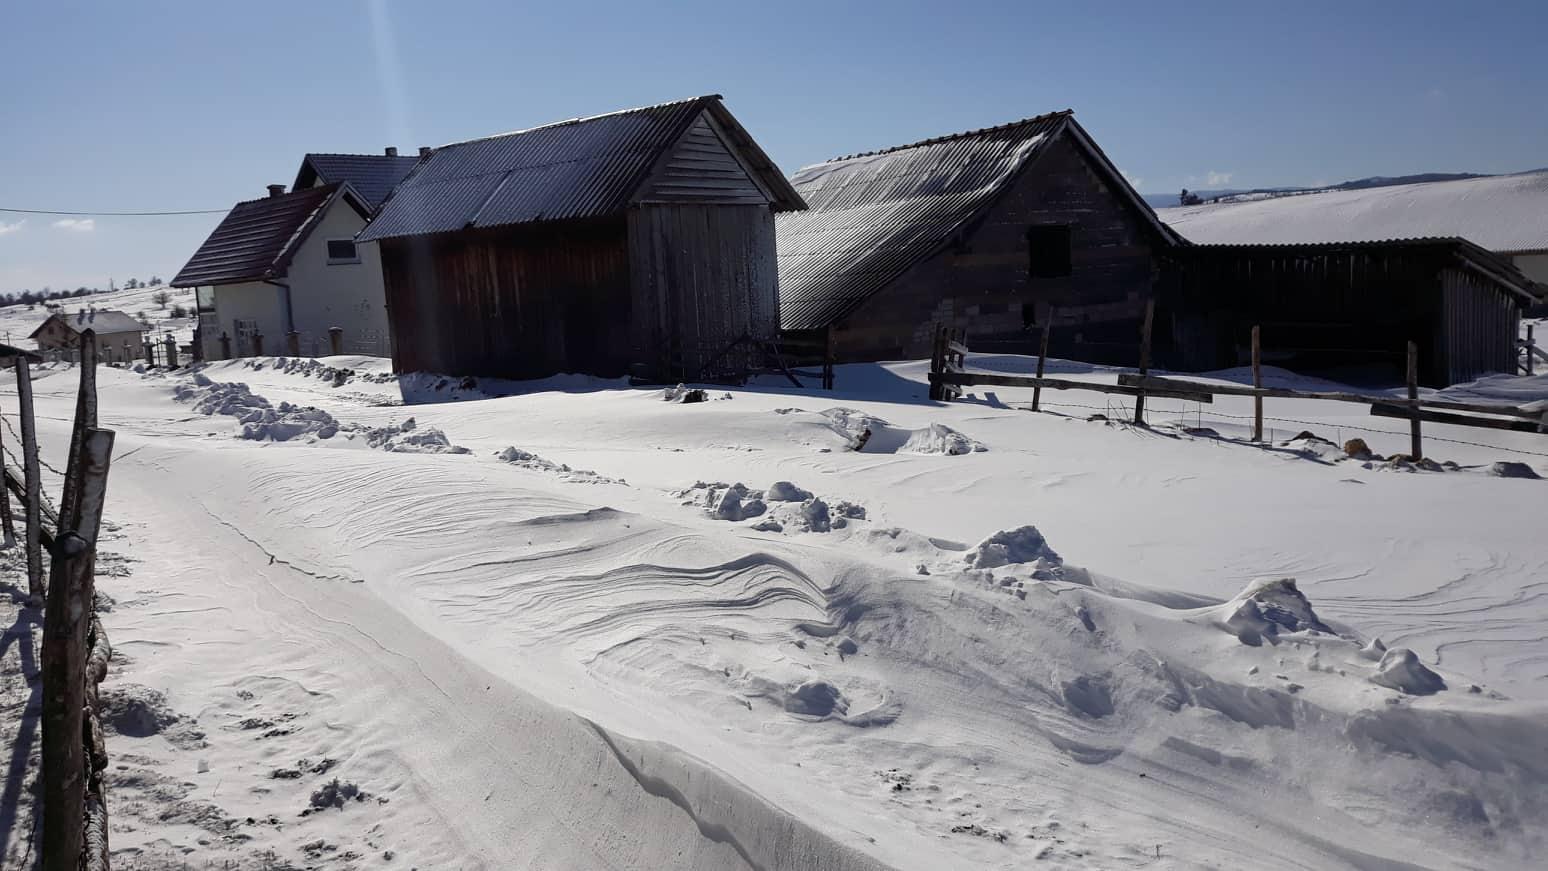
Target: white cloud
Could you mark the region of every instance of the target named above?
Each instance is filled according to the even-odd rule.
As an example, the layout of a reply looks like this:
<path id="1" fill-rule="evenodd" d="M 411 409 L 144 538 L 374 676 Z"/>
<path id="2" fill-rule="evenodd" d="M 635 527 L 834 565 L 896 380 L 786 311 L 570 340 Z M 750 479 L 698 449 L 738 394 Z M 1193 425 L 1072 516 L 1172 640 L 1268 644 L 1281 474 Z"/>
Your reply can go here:
<path id="1" fill-rule="evenodd" d="M 54 222 L 52 226 L 59 229 L 69 230 L 79 232 L 89 232 L 95 230 L 95 223 L 93 218 L 76 219 L 74 218 L 65 218 Z"/>
<path id="2" fill-rule="evenodd" d="M 1206 184 L 1213 187 L 1229 184 L 1234 175 L 1234 172 L 1225 172 L 1209 171 L 1206 177 Z"/>
<path id="3" fill-rule="evenodd" d="M 21 229 L 27 221 L 25 219 L 10 223 L 0 221 L 0 237 Z"/>

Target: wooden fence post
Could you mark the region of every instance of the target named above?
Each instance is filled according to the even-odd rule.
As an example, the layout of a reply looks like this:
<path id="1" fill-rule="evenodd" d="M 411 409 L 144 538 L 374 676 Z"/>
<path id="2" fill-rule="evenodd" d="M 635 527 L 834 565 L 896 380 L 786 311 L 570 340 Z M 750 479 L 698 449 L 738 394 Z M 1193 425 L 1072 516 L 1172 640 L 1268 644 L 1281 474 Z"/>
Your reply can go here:
<path id="1" fill-rule="evenodd" d="M 1254 325 L 1251 332 L 1251 354 L 1253 383 L 1254 389 L 1262 389 L 1260 325 Z M 1252 441 L 1257 442 L 1263 441 L 1263 399 L 1262 394 L 1254 395 L 1254 419 Z"/>
<path id="2" fill-rule="evenodd" d="M 41 652 L 43 678 L 41 767 L 43 832 L 41 841 L 42 871 L 77 871 L 82 858 L 86 773 L 84 719 L 87 636 L 94 610 L 90 595 L 95 543 L 100 525 L 114 435 L 112 431 L 92 429 L 83 433 L 80 455 L 67 472 L 67 478 L 74 478 L 79 495 L 75 516 L 61 516 L 62 526 L 56 533 Z"/>
<path id="3" fill-rule="evenodd" d="M 944 373 L 944 326 L 936 322 L 933 337 L 930 364 L 929 399 L 933 401 L 941 401 L 944 396 L 944 385 L 935 376 Z"/>
<path id="4" fill-rule="evenodd" d="M 1526 375 L 1533 375 L 1535 367 L 1535 350 L 1534 325 L 1528 324 L 1527 329 L 1526 354 Z"/>
<path id="5" fill-rule="evenodd" d="M 41 486 L 32 389 L 29 364 L 24 356 L 17 356 L 16 372 L 26 494 L 25 515 L 25 541 L 28 575 L 29 598 L 35 606 L 43 604 L 45 591 L 42 573 L 40 500 Z"/>
<path id="6" fill-rule="evenodd" d="M 253 345 L 253 356 L 258 357 L 263 356 L 263 343 L 264 337 L 261 332 L 255 332 L 252 337 Z"/>
<path id="7" fill-rule="evenodd" d="M 222 355 L 222 359 L 228 360 L 232 358 L 231 351 L 231 338 L 224 330 L 219 337 Z"/>
<path id="8" fill-rule="evenodd" d="M 1410 341 L 1407 346 L 1407 392 L 1410 403 L 1411 425 L 1411 445 L 1410 458 L 1412 462 L 1418 462 L 1422 457 L 1420 410 L 1417 403 L 1418 397 L 1418 346 L 1416 342 Z"/>
<path id="9" fill-rule="evenodd" d="M 335 326 L 328 329 L 331 352 L 332 355 L 336 356 L 342 354 L 342 338 L 343 328 Z"/>
<path id="10" fill-rule="evenodd" d="M 168 368 L 176 368 L 178 365 L 178 354 L 176 340 L 170 333 L 165 340 L 167 363 Z M 197 341 L 194 346 L 197 347 Z"/>
<path id="11" fill-rule="evenodd" d="M 1051 322 L 1054 315 L 1054 310 L 1050 305 L 1041 332 L 1040 348 L 1036 371 L 1036 378 L 1043 379 L 1045 371 L 1045 362 L 1047 357 L 1049 345 Z M 1038 412 L 1040 408 L 1041 388 L 1040 384 L 1034 387 L 1034 393 L 1032 405 L 1032 412 Z"/>
<path id="12" fill-rule="evenodd" d="M 287 353 L 293 357 L 300 357 L 300 336 L 299 332 L 293 330 L 286 333 L 287 345 Z"/>
<path id="13" fill-rule="evenodd" d="M 1147 375 L 1151 359 L 1151 342 L 1154 311 L 1154 298 L 1146 301 L 1142 332 L 1139 373 L 1142 377 Z M 1134 420 L 1134 425 L 1144 425 L 1144 416 L 1145 394 L 1142 390 L 1136 396 Z"/>
<path id="14" fill-rule="evenodd" d="M 3 547 L 8 549 L 14 546 L 17 542 L 8 489 L 0 481 L 0 534 L 3 534 Z M 3 427 L 0 427 L 0 443 L 3 443 Z M 3 449 L 0 449 L 0 457 L 3 457 Z M 0 461 L 0 467 L 3 467 L 3 461 Z M 4 470 L 0 470 L 1 475 Z"/>

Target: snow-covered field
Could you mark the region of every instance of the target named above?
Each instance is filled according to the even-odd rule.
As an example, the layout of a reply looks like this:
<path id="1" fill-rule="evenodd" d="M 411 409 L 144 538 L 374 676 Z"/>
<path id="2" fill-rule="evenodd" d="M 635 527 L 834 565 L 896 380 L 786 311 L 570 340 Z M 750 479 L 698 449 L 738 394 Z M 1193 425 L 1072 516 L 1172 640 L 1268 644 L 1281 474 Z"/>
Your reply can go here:
<path id="1" fill-rule="evenodd" d="M 160 339 L 170 332 L 181 346 L 191 342 L 194 323 L 195 297 L 192 289 L 179 289 L 160 285 L 130 290 L 120 290 L 55 301 L 60 305 L 62 312 L 71 313 L 90 305 L 103 310 L 118 310 L 137 318 L 143 315 L 153 328 L 147 337 Z M 27 337 L 49 317 L 49 311 L 40 303 L 35 305 L 15 304 L 0 306 L 0 341 L 19 347 L 35 349 L 36 343 Z M 156 295 L 164 291 L 171 296 L 164 310 L 155 300 Z M 190 312 L 187 317 L 173 318 L 172 311 L 173 306 L 180 306 Z"/>
<path id="2" fill-rule="evenodd" d="M 1219 397 L 1213 407 L 1152 399 L 1151 429 L 1124 426 L 1125 408 L 1094 393 L 1045 392 L 1046 414 L 1024 411 L 1030 392 L 1006 388 L 948 405 L 926 401 L 923 363 L 841 367 L 835 393 L 772 386 L 707 390 L 700 403 L 576 377 L 523 385 L 390 377 L 384 360 L 265 360 L 218 362 L 191 374 L 101 370 L 102 424 L 117 430 L 101 591 L 113 601 L 104 621 L 119 656 L 108 680 L 113 840 L 120 868 L 1199 868 L 1525 868 L 1548 852 L 1548 482 L 1497 472 L 1548 474 L 1548 437 L 1426 425 L 1426 448 L 1444 472 L 1346 458 L 1334 444 L 1360 436 L 1377 455 L 1407 450 L 1407 426 L 1347 404 L 1269 400 L 1272 447 L 1245 444 L 1250 401 Z M 77 370 L 57 365 L 37 380 L 46 460 L 61 466 Z M 8 611 L 1 729 L 22 736 L 19 672 L 37 629 Z M 1518 403 L 1548 398 L 1548 379 L 1494 379 L 1458 392 Z M 21 854 L 26 821 L 0 821 L 0 856 Z M 1068 362 L 1051 367 L 1067 378 L 1112 378 L 1111 371 Z M 1026 358 L 976 357 L 973 367 L 1025 372 Z M 26 761 L 13 742 L 6 798 Z M 14 389 L 5 385 L 0 407 L 14 421 Z"/>

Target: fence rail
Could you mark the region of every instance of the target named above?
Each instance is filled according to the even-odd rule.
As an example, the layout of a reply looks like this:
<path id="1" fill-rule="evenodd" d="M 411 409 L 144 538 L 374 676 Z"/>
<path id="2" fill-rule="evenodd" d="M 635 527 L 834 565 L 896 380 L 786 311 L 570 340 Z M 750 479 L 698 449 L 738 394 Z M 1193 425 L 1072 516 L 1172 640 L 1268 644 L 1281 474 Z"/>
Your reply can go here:
<path id="1" fill-rule="evenodd" d="M 1515 405 L 1476 403 L 1419 397 L 1417 388 L 1418 354 L 1416 343 L 1408 343 L 1406 397 L 1339 391 L 1317 391 L 1262 386 L 1260 329 L 1252 328 L 1253 386 L 1211 383 L 1148 374 L 1151 312 L 1148 308 L 1141 339 L 1139 373 L 1119 373 L 1116 384 L 1077 381 L 1042 377 L 1047 351 L 1046 325 L 1035 376 L 1009 375 L 967 370 L 964 361 L 969 349 L 961 334 L 938 325 L 929 376 L 931 398 L 943 402 L 959 397 L 963 386 L 984 385 L 1027 387 L 1035 389 L 1032 410 L 1038 412 L 1042 389 L 1077 390 L 1135 397 L 1135 424 L 1144 425 L 1144 399 L 1149 396 L 1212 404 L 1214 395 L 1253 397 L 1253 441 L 1262 441 L 1263 402 L 1266 398 L 1332 401 L 1369 405 L 1371 416 L 1410 420 L 1410 460 L 1423 459 L 1421 422 L 1548 434 L 1548 412 Z"/>

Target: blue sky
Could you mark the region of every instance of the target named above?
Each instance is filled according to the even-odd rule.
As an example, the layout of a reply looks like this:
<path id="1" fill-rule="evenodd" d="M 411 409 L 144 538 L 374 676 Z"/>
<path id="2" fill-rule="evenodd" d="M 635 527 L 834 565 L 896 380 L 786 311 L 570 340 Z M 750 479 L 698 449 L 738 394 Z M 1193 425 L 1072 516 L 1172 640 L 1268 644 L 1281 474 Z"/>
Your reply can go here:
<path id="1" fill-rule="evenodd" d="M 1548 5 L 1537 2 L 1455 3 L 955 3 L 585 2 L 183 2 L 87 3 L 10 0 L 0 7 L 0 207 L 89 211 L 220 209 L 262 194 L 265 183 L 292 181 L 302 153 L 435 145 L 571 117 L 716 92 L 786 171 L 822 159 L 1069 107 L 1144 193 L 1198 187 L 1310 184 L 1423 171 L 1506 172 L 1548 166 L 1548 67 L 1541 63 Z M 0 291 L 80 285 L 174 273 L 220 217 L 77 219 L 0 213 Z"/>

